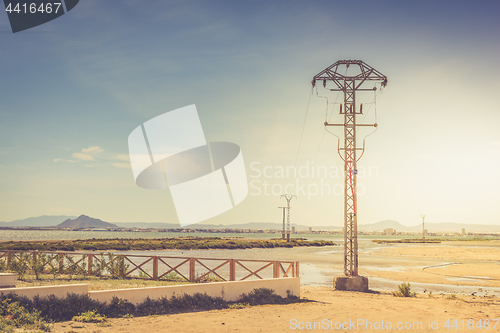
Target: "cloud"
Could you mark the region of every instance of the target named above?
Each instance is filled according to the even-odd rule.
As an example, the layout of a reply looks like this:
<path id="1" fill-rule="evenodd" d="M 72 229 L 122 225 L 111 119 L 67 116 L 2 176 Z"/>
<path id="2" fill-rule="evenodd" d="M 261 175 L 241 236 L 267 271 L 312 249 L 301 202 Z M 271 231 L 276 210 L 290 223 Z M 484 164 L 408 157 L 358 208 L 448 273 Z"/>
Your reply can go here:
<path id="1" fill-rule="evenodd" d="M 125 161 L 130 161 L 130 158 L 128 154 L 114 154 L 112 158 L 113 159 Z"/>
<path id="2" fill-rule="evenodd" d="M 90 154 L 97 154 L 103 152 L 104 150 L 98 146 L 94 146 L 87 148 L 83 148 L 82 151 L 83 153 Z"/>
<path id="3" fill-rule="evenodd" d="M 74 153 L 71 155 L 75 158 L 82 160 L 90 161 L 94 161 L 95 160 L 94 157 L 87 154 L 81 153 Z"/>
<path id="4" fill-rule="evenodd" d="M 118 168 L 125 168 L 130 169 L 131 167 L 130 163 L 111 163 L 112 166 Z"/>
<path id="5" fill-rule="evenodd" d="M 105 150 L 104 149 L 98 146 L 92 146 L 90 147 L 81 149 L 81 152 L 76 152 L 72 154 L 73 157 L 78 159 L 80 160 L 91 161 L 95 161 L 95 156 L 103 152 Z"/>
<path id="6" fill-rule="evenodd" d="M 123 154 L 107 152 L 102 148 L 98 146 L 90 146 L 90 147 L 81 149 L 81 151 L 72 153 L 73 160 L 66 159 L 62 158 L 55 158 L 54 161 L 55 163 L 62 162 L 66 162 L 75 163 L 79 161 L 86 161 L 88 162 L 93 161 L 97 162 L 110 161 L 124 161 L 128 163 L 121 162 L 111 163 L 99 163 L 97 164 L 93 163 L 84 165 L 87 167 L 93 167 L 107 165 L 111 164 L 113 167 L 120 168 L 126 168 L 130 169 L 130 159 L 128 154 Z"/>

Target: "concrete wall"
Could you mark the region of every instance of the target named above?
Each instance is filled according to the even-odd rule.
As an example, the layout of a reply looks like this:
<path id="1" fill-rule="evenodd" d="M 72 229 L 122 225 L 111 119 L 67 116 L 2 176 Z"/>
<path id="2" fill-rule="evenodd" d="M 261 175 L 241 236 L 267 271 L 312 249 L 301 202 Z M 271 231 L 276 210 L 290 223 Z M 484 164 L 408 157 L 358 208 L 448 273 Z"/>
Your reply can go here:
<path id="1" fill-rule="evenodd" d="M 0 273 L 0 288 L 11 288 L 15 287 L 17 283 L 17 279 L 18 275 L 14 273 Z"/>
<path id="2" fill-rule="evenodd" d="M 177 297 L 186 294 L 192 295 L 196 293 L 205 293 L 210 296 L 215 297 L 222 297 L 227 301 L 235 301 L 239 298 L 241 294 L 250 292 L 257 288 L 269 288 L 275 290 L 276 294 L 286 298 L 288 289 L 294 295 L 300 297 L 300 277 L 292 278 L 280 278 L 244 281 L 221 282 L 183 285 L 164 286 L 140 288 L 99 291 L 90 291 L 89 296 L 93 299 L 109 302 L 115 296 L 122 299 L 125 299 L 132 303 L 137 304 L 145 301 L 148 296 L 151 299 L 158 299 L 163 297 L 170 298 L 173 296 Z"/>
<path id="3" fill-rule="evenodd" d="M 51 295 L 54 295 L 59 298 L 63 298 L 67 296 L 68 293 L 83 294 L 88 294 L 89 284 L 73 284 L 71 285 L 47 286 L 30 287 L 14 288 L 4 288 L 0 289 L 0 295 L 6 295 L 14 293 L 20 296 L 25 296 L 32 299 L 36 295 L 43 297 Z"/>

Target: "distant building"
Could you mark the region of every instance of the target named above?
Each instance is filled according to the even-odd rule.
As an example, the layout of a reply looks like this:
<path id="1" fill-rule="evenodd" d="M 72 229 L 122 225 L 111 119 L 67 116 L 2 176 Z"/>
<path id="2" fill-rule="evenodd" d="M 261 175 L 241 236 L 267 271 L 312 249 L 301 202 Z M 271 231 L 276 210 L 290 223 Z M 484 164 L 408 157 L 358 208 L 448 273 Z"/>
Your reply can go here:
<path id="1" fill-rule="evenodd" d="M 465 228 L 463 228 L 462 227 L 461 232 L 462 237 L 465 237 L 466 233 L 465 232 Z"/>
<path id="2" fill-rule="evenodd" d="M 294 226 L 292 226 L 292 228 L 291 233 L 294 234 L 296 233 L 296 230 Z"/>
<path id="3" fill-rule="evenodd" d="M 427 236 L 428 234 L 428 230 L 426 229 L 423 230 L 424 236 Z"/>
<path id="4" fill-rule="evenodd" d="M 309 231 L 308 229 L 309 234 L 312 234 L 312 227 L 309 227 Z"/>
<path id="5" fill-rule="evenodd" d="M 385 235 L 393 235 L 394 231 L 393 228 L 386 228 L 385 231 Z"/>

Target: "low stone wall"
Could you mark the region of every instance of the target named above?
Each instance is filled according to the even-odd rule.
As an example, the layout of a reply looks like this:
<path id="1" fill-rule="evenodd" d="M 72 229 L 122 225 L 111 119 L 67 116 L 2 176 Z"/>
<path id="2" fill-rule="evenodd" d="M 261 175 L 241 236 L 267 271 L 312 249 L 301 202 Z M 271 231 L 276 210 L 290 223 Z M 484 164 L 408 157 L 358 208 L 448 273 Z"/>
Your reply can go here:
<path id="1" fill-rule="evenodd" d="M 36 296 L 43 297 L 54 295 L 59 298 L 65 298 L 68 293 L 81 294 L 87 294 L 93 299 L 103 302 L 110 302 L 115 296 L 121 299 L 125 299 L 132 303 L 137 304 L 144 302 L 148 298 L 153 299 L 177 297 L 186 294 L 193 295 L 197 293 L 206 294 L 213 297 L 221 297 L 227 301 L 237 301 L 242 294 L 250 292 L 258 288 L 266 288 L 273 289 L 279 295 L 286 298 L 288 293 L 300 297 L 300 277 L 292 278 L 280 278 L 238 281 L 177 285 L 110 290 L 98 291 L 88 291 L 90 284 L 78 284 L 13 288 L 0 288 L 0 295 L 6 295 L 14 293 L 20 296 L 25 296 L 31 299 Z"/>
<path id="2" fill-rule="evenodd" d="M 31 299 L 38 295 L 40 297 L 45 297 L 50 295 L 54 295 L 59 298 L 63 298 L 67 296 L 68 293 L 81 294 L 88 294 L 89 284 L 72 284 L 70 285 L 41 286 L 33 287 L 9 288 L 0 288 L 0 295 L 7 295 L 13 293 L 20 296 L 25 296 Z"/>
<path id="3" fill-rule="evenodd" d="M 196 293 L 205 293 L 210 296 L 215 297 L 221 297 L 228 301 L 236 301 L 243 293 L 248 293 L 257 288 L 266 288 L 273 289 L 279 295 L 283 297 L 287 297 L 287 291 L 296 296 L 300 297 L 300 277 L 282 278 L 221 282 L 181 285 L 164 286 L 100 291 L 90 291 L 89 296 L 93 299 L 109 302 L 115 296 L 122 299 L 125 299 L 132 303 L 137 304 L 145 301 L 148 297 L 151 299 L 158 299 L 163 297 L 170 298 L 173 296 L 180 296 L 184 294 L 194 295 Z"/>
<path id="4" fill-rule="evenodd" d="M 18 275 L 14 273 L 0 273 L 0 288 L 13 288 L 15 287 L 17 283 L 17 279 Z"/>

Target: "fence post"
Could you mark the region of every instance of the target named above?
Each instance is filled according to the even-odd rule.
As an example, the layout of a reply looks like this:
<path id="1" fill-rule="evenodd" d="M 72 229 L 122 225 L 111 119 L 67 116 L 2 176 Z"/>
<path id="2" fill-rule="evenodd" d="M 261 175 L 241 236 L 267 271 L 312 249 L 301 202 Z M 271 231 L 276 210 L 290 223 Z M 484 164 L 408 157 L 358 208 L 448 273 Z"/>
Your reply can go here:
<path id="1" fill-rule="evenodd" d="M 235 261 L 234 259 L 230 259 L 229 261 L 230 271 L 230 281 L 234 281 L 236 280 L 235 267 Z"/>
<path id="2" fill-rule="evenodd" d="M 93 254 L 87 254 L 88 265 L 87 270 L 87 275 L 90 276 L 92 275 L 92 268 L 93 258 Z"/>
<path id="3" fill-rule="evenodd" d="M 12 254 L 12 251 L 7 251 L 7 266 L 10 267 Z"/>
<path id="4" fill-rule="evenodd" d="M 271 262 L 273 263 L 273 278 L 278 278 L 279 276 L 278 266 L 278 262 L 276 261 Z"/>
<path id="5" fill-rule="evenodd" d="M 190 268 L 189 273 L 189 278 L 190 282 L 195 282 L 196 277 L 195 276 L 195 258 L 189 258 L 189 264 Z"/>
<path id="6" fill-rule="evenodd" d="M 155 256 L 153 258 L 153 278 L 154 280 L 158 280 L 158 258 L 159 257 Z"/>
<path id="7" fill-rule="evenodd" d="M 119 275 L 122 279 L 125 275 L 124 267 L 125 261 L 125 259 L 123 255 L 119 255 L 117 259 L 118 261 Z"/>
<path id="8" fill-rule="evenodd" d="M 295 277 L 299 277 L 299 261 L 296 261 L 296 273 Z"/>
<path id="9" fill-rule="evenodd" d="M 60 257 L 59 262 L 59 273 L 62 274 L 63 274 L 64 266 L 64 254 L 60 253 L 57 255 Z"/>

